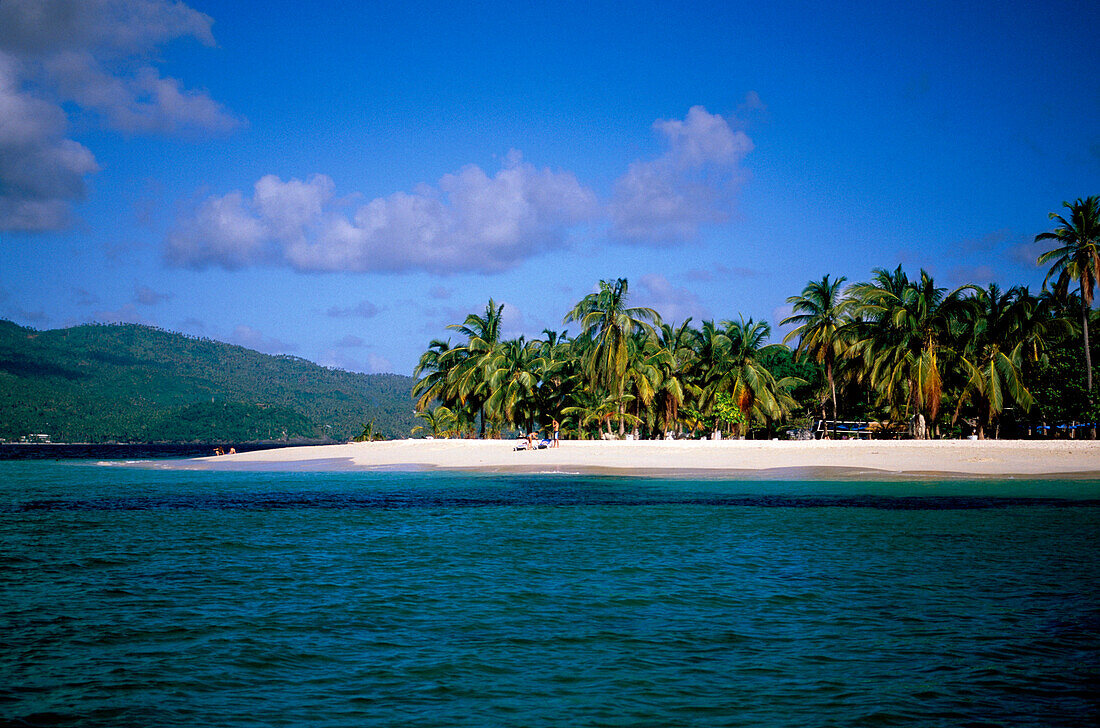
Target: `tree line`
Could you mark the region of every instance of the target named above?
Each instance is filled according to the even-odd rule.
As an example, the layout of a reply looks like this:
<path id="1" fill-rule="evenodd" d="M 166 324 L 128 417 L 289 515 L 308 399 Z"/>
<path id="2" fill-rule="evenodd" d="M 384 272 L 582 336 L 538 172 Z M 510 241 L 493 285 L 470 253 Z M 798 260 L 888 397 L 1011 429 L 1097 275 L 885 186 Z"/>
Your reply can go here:
<path id="1" fill-rule="evenodd" d="M 532 431 L 558 420 L 573 437 L 669 437 L 725 432 L 738 437 L 755 430 L 767 436 L 813 416 L 873 420 L 884 434 L 903 432 L 922 438 L 973 433 L 980 438 L 997 433 L 1008 412 L 1034 423 L 1095 422 L 1097 415 L 1092 383 L 1090 330 L 1092 297 L 1100 271 L 1100 197 L 1064 203 L 1068 215 L 1050 214 L 1057 227 L 1035 237 L 1054 244 L 1036 260 L 1048 269 L 1041 291 L 968 284 L 948 291 L 923 270 L 911 278 L 902 267 L 874 270 L 870 280 L 848 284 L 847 278 L 824 275 L 787 300 L 793 311 L 780 325 L 794 327 L 781 343 L 770 343 L 771 326 L 753 318 L 667 324 L 654 309 L 630 306 L 627 279 L 605 280 L 564 315 L 563 324 L 577 324 L 578 334 L 545 329 L 540 339 L 504 339 L 501 334 L 503 307 L 490 299 L 485 310 L 449 327 L 465 338 L 458 345 L 436 338 L 418 361 L 414 390 L 422 430 L 437 436 L 495 436 L 514 431 Z"/>

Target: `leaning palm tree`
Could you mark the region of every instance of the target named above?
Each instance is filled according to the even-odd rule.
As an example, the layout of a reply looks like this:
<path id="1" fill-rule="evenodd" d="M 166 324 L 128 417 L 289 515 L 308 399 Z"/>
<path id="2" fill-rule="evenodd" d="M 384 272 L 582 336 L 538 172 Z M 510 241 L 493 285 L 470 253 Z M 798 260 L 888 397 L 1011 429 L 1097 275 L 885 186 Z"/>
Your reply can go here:
<path id="1" fill-rule="evenodd" d="M 628 307 L 628 281 L 622 278 L 612 281 L 600 280 L 598 291 L 587 295 L 565 316 L 563 323 L 580 322 L 582 335 L 591 337 L 593 344 L 586 357 L 585 372 L 591 383 L 608 391 L 614 399 L 621 400 L 624 393 L 625 378 L 629 363 L 631 335 L 638 330 L 654 337 L 653 325 L 660 322 L 659 315 L 653 309 L 641 307 Z"/>
<path id="2" fill-rule="evenodd" d="M 837 398 L 833 372 L 835 363 L 849 348 L 848 326 L 851 322 L 850 301 L 842 297 L 840 287 L 848 279 L 842 276 L 830 282 L 830 275 L 825 275 L 821 281 L 810 281 L 799 296 L 790 296 L 786 302 L 793 305 L 793 313 L 781 321 L 779 325 L 798 324 L 795 328 L 784 337 L 784 344 L 796 337 L 800 340 L 795 350 L 797 355 L 808 355 L 824 366 L 833 409 L 833 419 L 837 420 Z"/>
<path id="3" fill-rule="evenodd" d="M 420 411 L 425 411 L 433 400 L 444 401 L 450 367 L 456 361 L 449 341 L 434 339 L 430 343 L 428 349 L 421 356 L 413 374 L 414 378 L 419 378 L 413 386 L 412 395 L 417 398 L 416 408 Z"/>
<path id="4" fill-rule="evenodd" d="M 1095 287 L 1100 276 L 1100 196 L 1093 196 L 1071 203 L 1063 201 L 1063 206 L 1069 209 L 1069 220 L 1053 211 L 1048 218 L 1058 221 L 1058 227 L 1052 231 L 1041 233 L 1035 237 L 1035 241 L 1054 240 L 1058 246 L 1038 256 L 1037 265 L 1050 265 L 1043 288 L 1052 278 L 1056 279 L 1056 288 L 1065 291 L 1070 281 L 1077 283 L 1080 289 L 1081 311 L 1081 325 L 1084 349 L 1086 374 L 1086 386 L 1089 393 L 1090 405 L 1092 398 L 1092 365 L 1089 340 L 1089 316 Z"/>

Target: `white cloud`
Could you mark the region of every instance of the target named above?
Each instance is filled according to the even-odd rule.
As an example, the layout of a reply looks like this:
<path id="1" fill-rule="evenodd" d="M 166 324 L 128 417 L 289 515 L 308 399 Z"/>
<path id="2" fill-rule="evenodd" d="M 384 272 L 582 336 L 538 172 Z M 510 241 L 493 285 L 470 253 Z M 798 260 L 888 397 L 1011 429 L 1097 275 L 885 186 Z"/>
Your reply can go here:
<path id="1" fill-rule="evenodd" d="M 251 264 L 282 264 L 300 271 L 403 271 L 417 269 L 440 273 L 463 271 L 495 272 L 509 269 L 529 257 L 565 245 L 567 228 L 589 219 L 596 210 L 595 194 L 581 185 L 571 173 L 537 169 L 512 151 L 501 170 L 491 177 L 474 164 L 443 177 L 436 188 L 424 186 L 411 193 L 400 192 L 370 201 L 346 216 L 333 201 L 333 180 L 318 174 L 305 181 L 267 176 L 256 183 L 251 200 L 238 191 L 206 200 L 169 235 L 165 257 L 173 264 L 196 268 L 217 265 L 231 269 Z"/>
<path id="2" fill-rule="evenodd" d="M 700 321 L 711 318 L 709 310 L 701 303 L 696 295 L 686 288 L 673 286 L 662 274 L 647 274 L 639 279 L 638 305 L 655 309 L 661 315 L 663 322 L 679 324 L 690 318 Z"/>
<path id="3" fill-rule="evenodd" d="M 685 120 L 659 120 L 652 126 L 666 141 L 666 151 L 654 160 L 633 162 L 625 174 L 617 180 L 610 208 L 612 237 L 624 242 L 650 244 L 668 244 L 694 239 L 701 225 L 727 220 L 731 206 L 730 197 L 741 177 L 740 162 L 753 148 L 751 140 L 741 131 L 735 131 L 723 117 L 709 113 L 701 106 L 691 107 Z"/>
<path id="4" fill-rule="evenodd" d="M 6 0 L 0 3 L 0 140 L 0 230 L 52 230 L 68 225 L 71 205 L 85 196 L 85 177 L 99 169 L 91 150 L 69 138 L 67 111 L 96 118 L 109 128 L 128 133 L 225 132 L 241 123 L 204 92 L 182 88 L 178 80 L 162 76 L 154 65 L 158 47 L 178 37 L 191 36 L 212 45 L 211 19 L 179 2 L 163 0 Z"/>
<path id="5" fill-rule="evenodd" d="M 68 223 L 70 201 L 82 199 L 85 194 L 84 176 L 96 171 L 98 167 L 91 152 L 78 143 L 66 138 L 67 121 L 63 110 L 55 104 L 34 97 L 20 90 L 16 60 L 0 51 L 0 130 L 0 229 L 43 230 L 62 227 Z"/>

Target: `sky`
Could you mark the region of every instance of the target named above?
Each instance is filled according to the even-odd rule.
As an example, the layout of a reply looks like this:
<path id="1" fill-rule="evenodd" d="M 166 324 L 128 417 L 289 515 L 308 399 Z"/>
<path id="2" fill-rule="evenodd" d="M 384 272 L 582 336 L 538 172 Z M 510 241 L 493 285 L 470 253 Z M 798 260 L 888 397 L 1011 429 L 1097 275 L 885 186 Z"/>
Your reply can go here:
<path id="1" fill-rule="evenodd" d="M 94 322 L 136 322 L 355 371 L 410 374 L 432 338 L 460 338 L 446 328 L 494 301 L 504 306 L 504 335 L 536 337 L 546 328 L 562 331 L 565 313 L 603 279 L 628 278 L 631 304 L 654 307 L 669 322 L 754 318 L 771 322 L 780 341 L 787 298 L 826 274 L 867 281 L 875 268 L 927 269 L 940 286 L 1042 284 L 1034 240 L 1065 202 L 1100 192 L 1100 4 L 1077 2 L 786 3 L 420 2 L 385 3 L 122 0 L 0 0 L 0 317 L 42 330 Z"/>

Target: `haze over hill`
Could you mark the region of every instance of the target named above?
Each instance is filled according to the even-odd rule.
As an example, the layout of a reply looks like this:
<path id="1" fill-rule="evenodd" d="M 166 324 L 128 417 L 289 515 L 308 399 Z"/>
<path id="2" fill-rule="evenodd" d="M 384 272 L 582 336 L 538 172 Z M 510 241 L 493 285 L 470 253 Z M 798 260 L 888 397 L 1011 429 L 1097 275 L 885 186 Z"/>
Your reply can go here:
<path id="1" fill-rule="evenodd" d="M 361 374 L 323 367 L 298 357 L 268 355 L 237 346 L 133 324 L 84 326 L 40 331 L 0 319 L 0 439 L 13 440 L 40 432 L 59 442 L 144 441 L 238 441 L 316 439 L 347 440 L 362 431 L 361 423 L 374 422 L 376 432 L 387 437 L 407 436 L 414 424 L 410 377 L 393 374 Z"/>

